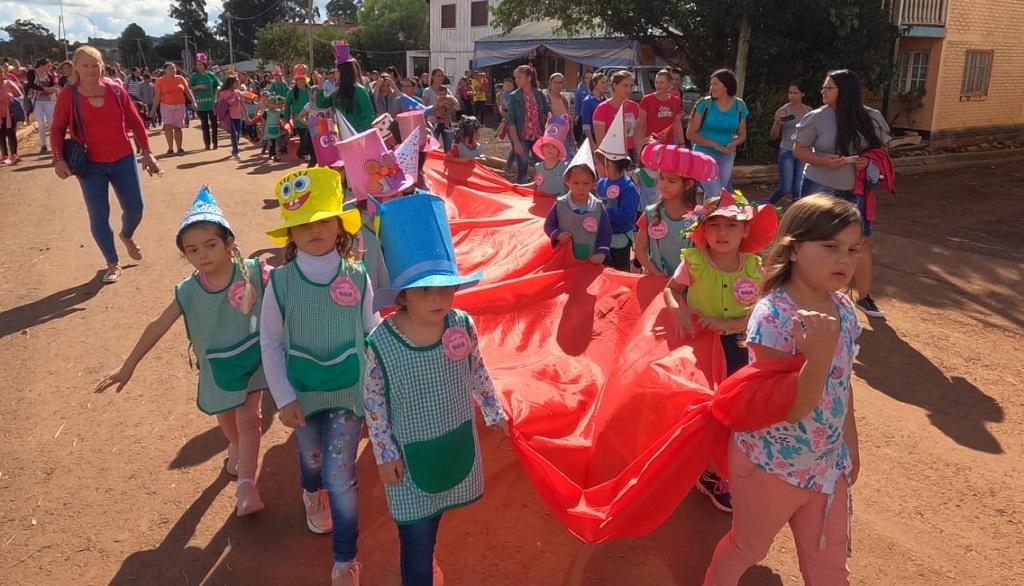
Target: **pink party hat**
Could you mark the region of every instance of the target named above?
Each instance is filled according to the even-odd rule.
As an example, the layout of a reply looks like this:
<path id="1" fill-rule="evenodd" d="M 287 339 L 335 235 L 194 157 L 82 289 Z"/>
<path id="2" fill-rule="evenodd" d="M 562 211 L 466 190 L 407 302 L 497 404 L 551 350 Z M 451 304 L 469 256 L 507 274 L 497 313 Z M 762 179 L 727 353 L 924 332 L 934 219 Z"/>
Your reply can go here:
<path id="1" fill-rule="evenodd" d="M 338 146 L 340 155 L 345 167 L 346 181 L 357 201 L 363 200 L 370 196 L 377 198 L 392 196 L 405 190 L 415 182 L 415 175 L 409 176 L 400 167 L 394 153 L 387 149 L 377 129 L 372 128 L 351 138 L 342 141 Z"/>
<path id="2" fill-rule="evenodd" d="M 420 128 L 419 143 L 419 150 L 426 152 L 435 150 L 439 145 L 436 139 L 427 131 L 425 116 L 422 110 L 414 110 L 401 113 L 396 116 L 399 126 L 399 130 L 403 138 L 409 136 L 415 128 Z"/>

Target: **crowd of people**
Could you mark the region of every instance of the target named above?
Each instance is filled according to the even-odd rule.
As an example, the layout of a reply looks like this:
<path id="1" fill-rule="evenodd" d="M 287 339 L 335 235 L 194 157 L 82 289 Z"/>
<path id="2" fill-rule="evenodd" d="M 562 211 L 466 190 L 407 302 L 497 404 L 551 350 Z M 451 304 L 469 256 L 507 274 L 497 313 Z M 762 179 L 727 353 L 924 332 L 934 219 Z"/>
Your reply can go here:
<path id="1" fill-rule="evenodd" d="M 162 173 L 150 149 L 148 129 L 162 125 L 169 157 L 184 154 L 182 129 L 198 116 L 205 149 L 218 149 L 223 129 L 238 160 L 243 136 L 263 145 L 260 155 L 279 160 L 291 135 L 298 138 L 296 155 L 308 168 L 283 175 L 275 185 L 283 224 L 267 234 L 285 249 L 286 264 L 273 270 L 240 254 L 227 218 L 205 186 L 185 213 L 175 243 L 197 270 L 178 285 L 166 310 L 147 327 L 128 359 L 98 389 L 127 384 L 139 362 L 181 316 L 200 363 L 198 407 L 216 417 L 229 443 L 226 470 L 236 476 L 237 515 L 251 515 L 265 507 L 254 480 L 259 458 L 260 392 L 269 388 L 285 425 L 296 429 L 306 524 L 315 533 L 333 533 L 333 584 L 359 584 L 355 449 L 365 421 L 399 535 L 403 585 L 440 584 L 444 577 L 432 553 L 443 511 L 474 502 L 483 491 L 470 396 L 488 424 L 509 431 L 467 314 L 452 309 L 454 293 L 481 280 L 458 273 L 443 201 L 425 190 L 422 172 L 426 152 L 440 147 L 452 160 L 473 161 L 481 156 L 480 134 L 492 88 L 484 72 L 467 72 L 454 89 L 443 69 L 407 79 L 393 68 L 365 73 L 344 43 L 337 43 L 332 71 L 315 71 L 303 65 L 253 75 L 219 68 L 200 53 L 189 77 L 170 62 L 158 73 L 106 66 L 99 51 L 83 46 L 56 72 L 42 59 L 23 82 L 11 68 L 0 82 L 0 139 L 7 162 L 17 162 L 12 103 L 31 95 L 44 153 L 51 152 L 58 177 L 78 177 L 97 244 L 107 263 L 105 282 L 117 281 L 122 273 L 108 213 L 111 185 L 123 209 L 119 238 L 133 260 L 143 256 L 133 236 L 143 216 L 140 170 Z M 798 82 L 775 114 L 770 135 L 779 138 L 780 185 L 762 205 L 732 188 L 736 149 L 746 141 L 748 109 L 737 93 L 737 76 L 725 68 L 710 75 L 708 95 L 686 113 L 679 90 L 679 71 L 668 67 L 655 75 L 654 91 L 635 102 L 633 72 L 587 73 L 573 94 L 557 72 L 542 90 L 534 68 L 523 65 L 493 90 L 499 132 L 509 140 L 508 170 L 515 166 L 516 183 L 551 201 L 542 237 L 584 262 L 665 277 L 664 300 L 682 337 L 704 329 L 719 335 L 729 375 L 749 364 L 803 355 L 785 418 L 753 431 L 736 432 L 728 448 L 729 479 L 709 465 L 696 486 L 716 508 L 733 514 L 733 528 L 715 550 L 705 584 L 735 584 L 746 569 L 764 557 L 781 526 L 791 524 L 804 577 L 809 583 L 848 584 L 845 561 L 850 520 L 846 503 L 860 467 L 850 376 L 859 328 L 856 307 L 873 317 L 885 316 L 870 297 L 873 189 L 892 182 L 893 170 L 885 148 L 890 133 L 882 116 L 862 103 L 860 83 L 848 69 L 828 72 L 821 88 L 823 107 L 811 109 Z M 787 195 L 793 201 L 779 221 L 775 204 Z M 426 385 L 440 393 L 429 401 L 416 391 Z M 381 320 L 386 306 L 399 310 Z"/>

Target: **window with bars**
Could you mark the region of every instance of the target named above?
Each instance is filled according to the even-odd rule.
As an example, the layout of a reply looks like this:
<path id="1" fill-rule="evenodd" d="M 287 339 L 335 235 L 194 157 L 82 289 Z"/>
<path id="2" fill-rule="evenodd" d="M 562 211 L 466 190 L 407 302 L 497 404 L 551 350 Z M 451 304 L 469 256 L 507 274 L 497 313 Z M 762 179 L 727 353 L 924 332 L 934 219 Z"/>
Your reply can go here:
<path id="1" fill-rule="evenodd" d="M 909 93 L 925 89 L 927 82 L 927 76 L 929 57 L 929 51 L 905 51 L 899 53 L 897 65 L 897 76 L 895 89 L 897 93 Z"/>
<path id="2" fill-rule="evenodd" d="M 488 1 L 485 0 L 471 2 L 471 27 L 488 26 Z"/>
<path id="3" fill-rule="evenodd" d="M 456 28 L 456 4 L 446 4 L 441 6 L 441 29 L 452 29 Z"/>
<path id="4" fill-rule="evenodd" d="M 992 51 L 966 51 L 964 71 L 961 90 L 961 95 L 968 96 L 982 96 L 987 95 L 994 54 Z"/>

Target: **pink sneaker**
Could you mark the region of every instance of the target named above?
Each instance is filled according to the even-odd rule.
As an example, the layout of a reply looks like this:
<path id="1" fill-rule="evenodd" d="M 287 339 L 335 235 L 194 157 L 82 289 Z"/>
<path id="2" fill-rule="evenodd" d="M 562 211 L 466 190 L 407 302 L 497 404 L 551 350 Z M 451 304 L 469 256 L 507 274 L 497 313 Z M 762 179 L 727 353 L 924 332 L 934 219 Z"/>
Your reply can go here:
<path id="1" fill-rule="evenodd" d="M 361 566 L 357 560 L 340 564 L 335 564 L 332 570 L 331 581 L 331 586 L 359 586 L 360 582 L 360 576 Z"/>
<path id="2" fill-rule="evenodd" d="M 325 489 L 312 494 L 307 494 L 303 489 L 303 501 L 305 510 L 307 526 L 310 531 L 316 534 L 324 534 L 331 533 L 333 529 L 333 525 L 327 492 Z"/>
<path id="3" fill-rule="evenodd" d="M 264 509 L 265 505 L 261 499 L 255 484 L 250 479 L 243 479 L 236 485 L 236 516 L 243 517 L 258 512 Z"/>
<path id="4" fill-rule="evenodd" d="M 17 155 L 11 155 L 9 158 L 9 164 L 13 165 L 16 164 L 21 161 L 21 158 Z"/>

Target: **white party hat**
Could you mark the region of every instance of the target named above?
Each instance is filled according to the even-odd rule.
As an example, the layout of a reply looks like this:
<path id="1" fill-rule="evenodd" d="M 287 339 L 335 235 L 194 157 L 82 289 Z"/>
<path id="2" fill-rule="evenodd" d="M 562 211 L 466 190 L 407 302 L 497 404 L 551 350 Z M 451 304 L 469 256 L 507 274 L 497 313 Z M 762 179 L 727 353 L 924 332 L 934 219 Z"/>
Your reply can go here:
<path id="1" fill-rule="evenodd" d="M 565 172 L 563 173 L 563 177 L 567 176 L 570 170 L 577 166 L 584 166 L 590 170 L 594 175 L 595 179 L 598 177 L 588 137 L 586 138 L 568 165 Z"/>
<path id="2" fill-rule="evenodd" d="M 600 145 L 597 150 L 608 159 L 619 160 L 628 159 L 629 157 L 626 147 L 625 136 L 624 107 L 620 106 Z"/>
<path id="3" fill-rule="evenodd" d="M 415 128 L 395 150 L 394 153 L 400 167 L 405 175 L 411 177 L 418 177 L 419 154 L 420 128 Z"/>

